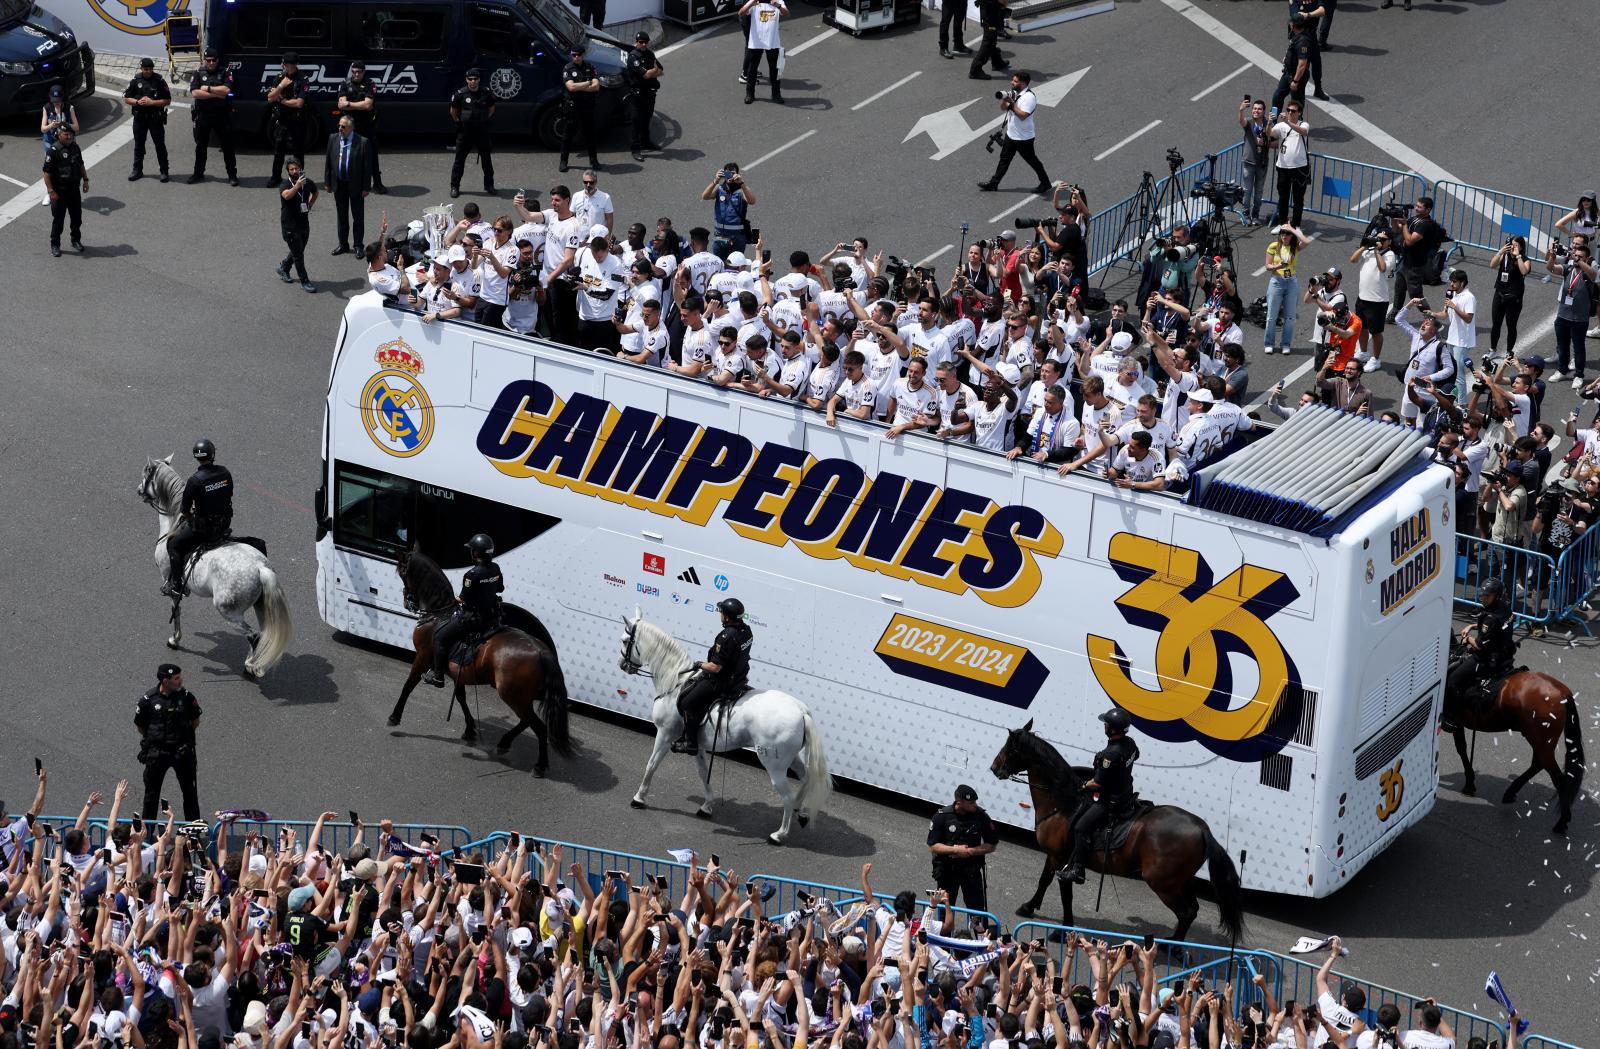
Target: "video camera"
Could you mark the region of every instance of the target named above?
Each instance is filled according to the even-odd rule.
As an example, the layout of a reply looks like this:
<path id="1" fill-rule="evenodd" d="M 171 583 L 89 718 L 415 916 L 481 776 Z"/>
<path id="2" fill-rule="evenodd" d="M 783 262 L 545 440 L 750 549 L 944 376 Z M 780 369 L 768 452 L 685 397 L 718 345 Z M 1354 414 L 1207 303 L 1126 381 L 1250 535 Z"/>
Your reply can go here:
<path id="1" fill-rule="evenodd" d="M 1191 198 L 1208 200 L 1218 209 L 1234 206 L 1244 199 L 1245 191 L 1239 184 L 1207 178 L 1195 184 L 1190 193 Z"/>
<path id="2" fill-rule="evenodd" d="M 1167 163 L 1172 171 L 1175 172 L 1184 165 L 1185 159 L 1179 150 L 1175 148 L 1170 148 L 1166 151 L 1165 158 Z"/>
<path id="3" fill-rule="evenodd" d="M 897 256 L 889 255 L 886 259 L 883 268 L 884 272 L 891 278 L 891 288 L 898 289 L 904 282 L 905 277 L 911 268 L 904 260 Z"/>
<path id="4" fill-rule="evenodd" d="M 1389 222 L 1399 219 L 1403 220 L 1410 214 L 1410 208 L 1406 205 L 1395 200 L 1396 193 L 1391 192 L 1388 197 L 1379 207 L 1378 213 L 1380 217 Z"/>

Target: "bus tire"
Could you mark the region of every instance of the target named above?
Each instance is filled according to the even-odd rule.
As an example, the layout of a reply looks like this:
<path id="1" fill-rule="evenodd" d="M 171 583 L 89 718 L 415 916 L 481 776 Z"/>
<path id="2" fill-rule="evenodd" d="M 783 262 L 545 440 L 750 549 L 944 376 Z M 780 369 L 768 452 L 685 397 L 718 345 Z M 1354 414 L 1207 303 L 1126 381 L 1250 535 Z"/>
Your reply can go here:
<path id="1" fill-rule="evenodd" d="M 558 102 L 551 102 L 539 109 L 534 117 L 533 130 L 535 138 L 548 149 L 559 151 L 565 140 L 567 118 L 563 106 Z"/>

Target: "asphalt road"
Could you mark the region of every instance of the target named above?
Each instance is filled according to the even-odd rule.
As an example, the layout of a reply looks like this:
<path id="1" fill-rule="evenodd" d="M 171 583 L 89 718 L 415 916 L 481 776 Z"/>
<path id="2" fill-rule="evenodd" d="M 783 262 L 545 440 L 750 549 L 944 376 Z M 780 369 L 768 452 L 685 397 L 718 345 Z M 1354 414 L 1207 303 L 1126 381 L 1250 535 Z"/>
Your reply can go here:
<path id="1" fill-rule="evenodd" d="M 246 804 L 295 818 L 328 808 L 535 833 L 661 855 L 666 847 L 714 848 L 736 867 L 852 884 L 868 860 L 879 888 L 926 886 L 923 807 L 846 791 L 787 851 L 760 844 L 777 811 L 757 770 L 726 762 L 726 801 L 712 824 L 696 821 L 692 765 L 673 761 L 659 775 L 650 813 L 626 808 L 649 742 L 638 729 L 578 715 L 581 754 L 538 782 L 526 740 L 505 761 L 457 741 L 439 693 L 420 696 L 401 731 L 382 724 L 404 673 L 398 653 L 333 636 L 315 614 L 311 509 L 328 356 L 344 297 L 366 285 L 356 263 L 331 258 L 332 216 L 315 215 L 309 263 L 322 292 L 310 297 L 271 274 L 282 252 L 259 144 L 240 160 L 246 187 L 124 182 L 131 155 L 120 102 L 102 97 L 82 107 L 93 168 L 83 258 L 49 259 L 37 188 L 0 187 L 0 256 L 12 261 L 8 391 L 1 420 L 5 605 L 0 651 L 14 684 L 0 714 L 8 773 L 0 787 L 13 808 L 25 802 L 27 758 L 37 753 L 52 768 L 51 812 L 74 812 L 88 791 L 137 772 L 130 716 L 165 649 L 165 609 L 152 560 L 154 518 L 132 495 L 144 455 L 180 454 L 198 434 L 213 437 L 239 480 L 238 529 L 266 537 L 296 617 L 290 655 L 262 684 L 237 676 L 245 644 L 210 612 L 191 603 L 183 665 L 203 705 L 201 798 L 207 809 Z M 798 246 L 817 252 L 855 234 L 914 261 L 958 242 L 961 221 L 988 232 L 1030 208 L 1022 173 L 992 196 L 972 188 L 992 167 L 977 135 L 945 156 L 918 122 L 961 103 L 971 127 L 992 116 L 990 90 L 937 56 L 933 25 L 860 40 L 828 32 L 811 8 L 785 26 L 788 107 L 739 104 L 738 44 L 726 26 L 671 53 L 660 110 L 667 151 L 636 165 L 618 135 L 603 150 L 619 223 L 671 215 L 683 230 L 710 217 L 697 195 L 723 160 L 741 160 L 761 201 L 753 212 L 779 258 Z M 1302 932 L 1339 932 L 1352 945 L 1351 972 L 1487 1013 L 1482 976 L 1497 967 L 1540 1030 L 1591 1043 L 1600 922 L 1595 921 L 1600 809 L 1586 799 L 1566 841 L 1550 840 L 1552 789 L 1536 780 L 1513 808 L 1492 801 L 1528 759 L 1519 740 L 1479 740 L 1480 798 L 1461 797 L 1458 761 L 1447 746 L 1435 811 L 1331 900 L 1250 898 L 1251 942 L 1281 950 Z M 1565 201 L 1586 184 L 1575 142 L 1562 107 L 1503 105 L 1514 82 L 1470 59 L 1494 40 L 1493 64 L 1524 73 L 1548 66 L 1549 43 L 1581 32 L 1571 6 L 1418 1 L 1414 13 L 1341 4 L 1326 83 L 1356 115 L 1350 128 L 1310 108 L 1319 149 L 1393 167 L 1397 145 L 1468 181 Z M 1192 97 L 1245 65 L 1251 45 L 1275 57 L 1282 50 L 1281 4 L 1144 0 L 1083 21 L 1017 38 L 1006 49 L 1042 83 L 1087 70 L 1039 120 L 1051 177 L 1083 183 L 1097 207 L 1125 197 L 1171 145 L 1193 158 L 1234 141 L 1237 97 L 1270 92 L 1276 77 L 1252 66 L 1196 101 Z M 449 159 L 438 139 L 387 144 L 384 174 L 394 193 L 369 199 L 369 237 L 383 208 L 397 225 L 445 195 Z M 1524 644 L 1522 655 L 1580 689 L 1591 752 L 1600 742 L 1590 681 L 1600 673 L 1594 644 L 1583 638 Z M 1167 912 L 1139 883 L 1112 881 L 1099 916 L 1080 904 L 1079 919 L 1112 928 L 1165 929 Z M 1039 862 L 1020 838 L 1008 839 L 990 867 L 994 909 L 1008 913 L 1031 887 Z M 522 142 L 502 146 L 502 193 L 556 183 L 555 158 Z M 0 142 L 0 181 L 36 181 L 40 146 L 24 120 Z M 1310 266 L 1344 261 L 1356 230 L 1311 219 Z M 1534 285 L 1525 317 L 1535 343 L 1550 352 L 1547 295 Z M 1307 362 L 1304 355 L 1255 361 L 1257 390 Z M 175 172 L 188 171 L 187 121 L 177 112 L 171 124 Z M 1545 418 L 1559 418 L 1572 396 L 1552 389 Z M 1244 241 L 1242 259 L 1261 253 L 1260 234 Z M 1205 905 L 1197 931 L 1214 930 L 1215 910 Z M 1386 374 L 1377 389 L 1391 399 L 1398 385 Z"/>

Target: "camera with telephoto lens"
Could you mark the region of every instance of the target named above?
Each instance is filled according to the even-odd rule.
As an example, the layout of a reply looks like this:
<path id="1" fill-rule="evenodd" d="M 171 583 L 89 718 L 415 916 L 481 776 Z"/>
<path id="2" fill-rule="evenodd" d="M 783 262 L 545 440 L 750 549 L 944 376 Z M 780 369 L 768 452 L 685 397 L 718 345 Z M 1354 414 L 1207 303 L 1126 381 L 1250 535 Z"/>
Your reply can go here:
<path id="1" fill-rule="evenodd" d="M 1014 91 L 996 91 L 994 94 L 995 99 L 1003 101 L 1008 109 L 1018 96 L 1018 92 Z"/>
<path id="2" fill-rule="evenodd" d="M 1016 222 L 1018 227 L 1026 229 L 1041 227 L 1048 229 L 1055 229 L 1059 224 L 1059 219 L 1055 217 L 1039 218 L 1017 217 Z"/>
<path id="3" fill-rule="evenodd" d="M 1550 252 L 1553 257 L 1562 258 L 1566 257 L 1568 253 L 1568 247 L 1563 244 L 1559 238 L 1553 238 L 1550 245 Z"/>
<path id="4" fill-rule="evenodd" d="M 1408 215 L 1410 210 L 1407 205 L 1397 202 L 1395 198 L 1395 193 L 1391 192 L 1386 200 L 1380 205 L 1378 215 L 1388 222 L 1398 219 L 1405 219 Z"/>
<path id="5" fill-rule="evenodd" d="M 1004 134 L 1003 130 L 997 130 L 989 135 L 985 142 L 985 151 L 992 154 L 1004 141 Z"/>

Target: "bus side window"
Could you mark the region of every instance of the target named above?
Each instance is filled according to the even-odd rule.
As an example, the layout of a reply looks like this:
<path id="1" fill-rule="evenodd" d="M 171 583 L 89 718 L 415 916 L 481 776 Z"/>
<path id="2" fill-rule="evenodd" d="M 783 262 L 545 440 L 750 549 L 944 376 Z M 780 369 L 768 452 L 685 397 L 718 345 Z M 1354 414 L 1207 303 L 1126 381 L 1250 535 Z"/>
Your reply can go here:
<path id="1" fill-rule="evenodd" d="M 270 12 L 268 8 L 246 6 L 229 8 L 229 18 L 226 50 L 230 53 L 252 53 L 267 49 L 269 45 L 269 28 Z"/>
<path id="2" fill-rule="evenodd" d="M 409 55 L 442 54 L 447 31 L 449 9 L 441 7 L 406 6 L 392 9 L 384 5 L 360 6 L 360 36 L 368 55 L 403 53 Z"/>
<path id="3" fill-rule="evenodd" d="M 528 61 L 532 49 L 528 31 L 514 20 L 509 10 L 480 4 L 472 4 L 470 10 L 473 50 L 480 55 L 490 55 L 506 57 L 516 61 Z"/>
<path id="4" fill-rule="evenodd" d="M 305 5 L 272 10 L 271 43 L 273 48 L 294 49 L 311 52 L 326 52 L 343 50 L 343 18 L 334 19 L 331 7 L 324 5 Z"/>
<path id="5" fill-rule="evenodd" d="M 393 475 L 341 465 L 336 478 L 336 515 L 334 521 L 334 538 L 336 544 L 383 557 L 394 557 L 409 544 L 412 537 L 412 522 L 416 483 Z"/>

